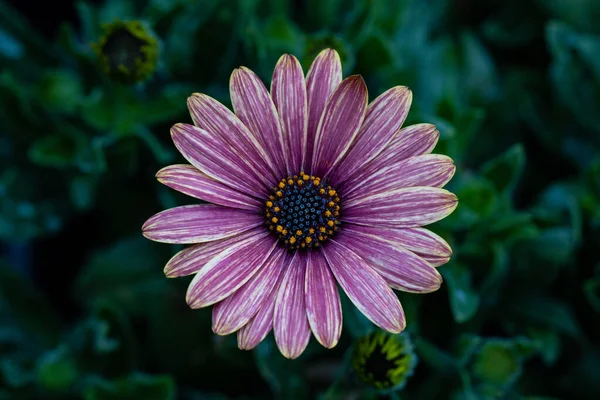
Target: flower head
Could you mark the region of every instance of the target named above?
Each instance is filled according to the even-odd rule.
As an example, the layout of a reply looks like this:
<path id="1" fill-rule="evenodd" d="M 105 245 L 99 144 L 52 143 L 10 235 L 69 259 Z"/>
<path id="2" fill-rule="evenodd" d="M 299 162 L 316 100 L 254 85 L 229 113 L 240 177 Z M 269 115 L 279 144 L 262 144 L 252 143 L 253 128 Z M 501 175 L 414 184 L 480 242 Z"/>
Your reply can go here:
<path id="1" fill-rule="evenodd" d="M 140 82 L 145 80 L 153 74 L 156 68 L 158 60 L 159 42 L 146 25 L 140 21 L 117 21 L 104 25 L 104 34 L 98 43 L 93 46 L 103 68 L 107 74 L 117 80 L 127 83 Z"/>
<path id="2" fill-rule="evenodd" d="M 237 332 L 239 348 L 252 349 L 273 329 L 278 347 L 285 357 L 295 358 L 303 352 L 312 334 L 324 347 L 335 347 L 341 335 L 342 317 L 338 284 L 363 314 L 380 328 L 397 334 L 406 328 L 402 306 L 392 289 L 421 293 L 436 291 L 443 280 L 435 268 L 448 261 L 452 250 L 442 238 L 421 227 L 447 217 L 457 206 L 457 197 L 442 188 L 456 171 L 451 158 L 430 154 L 439 136 L 433 125 L 421 124 L 401 129 L 413 97 L 407 87 L 393 87 L 368 104 L 367 88 L 362 78 L 355 75 L 342 80 L 340 57 L 334 50 L 324 50 L 317 56 L 305 77 L 297 58 L 284 54 L 275 67 L 270 92 L 252 71 L 244 67 L 234 70 L 230 82 L 233 112 L 207 95 L 194 93 L 187 101 L 194 125 L 177 124 L 170 130 L 176 147 L 191 165 L 170 165 L 157 173 L 158 180 L 171 188 L 210 203 L 177 207 L 155 214 L 142 227 L 145 237 L 159 242 L 195 244 L 177 253 L 164 267 L 168 278 L 195 274 L 187 293 L 187 302 L 193 309 L 213 305 L 213 332 L 222 335 Z"/>
<path id="3" fill-rule="evenodd" d="M 377 331 L 359 339 L 354 347 L 352 355 L 352 363 L 356 376 L 364 383 L 384 391 L 401 389 L 412 374 L 417 363 L 417 359 L 410 340 L 407 334 L 391 334 L 381 331 Z"/>

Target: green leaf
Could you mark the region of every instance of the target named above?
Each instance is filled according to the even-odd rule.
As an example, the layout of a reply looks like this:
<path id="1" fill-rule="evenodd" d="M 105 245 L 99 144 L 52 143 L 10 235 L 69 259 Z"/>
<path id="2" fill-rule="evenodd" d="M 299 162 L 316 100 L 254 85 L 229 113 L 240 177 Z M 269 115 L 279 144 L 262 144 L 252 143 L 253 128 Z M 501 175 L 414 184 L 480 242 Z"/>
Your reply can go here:
<path id="1" fill-rule="evenodd" d="M 277 348 L 272 337 L 268 336 L 254 351 L 256 359 L 256 364 L 262 376 L 268 383 L 277 398 L 294 400 L 295 399 L 304 399 L 308 398 L 308 387 L 303 374 L 302 364 L 295 360 L 289 360 L 283 357 Z"/>
<path id="2" fill-rule="evenodd" d="M 112 381 L 100 380 L 90 384 L 83 390 L 83 398 L 86 400 L 132 400 L 138 399 L 153 400 L 171 400 L 176 398 L 175 389 L 175 382 L 170 376 L 164 375 L 157 375 L 153 376 L 140 373 L 135 373 L 130 376 Z"/>
<path id="3" fill-rule="evenodd" d="M 82 84 L 78 75 L 71 71 L 58 69 L 45 72 L 40 81 L 38 92 L 41 100 L 48 109 L 58 112 L 74 113 L 82 101 L 84 94 Z"/>
<path id="4" fill-rule="evenodd" d="M 529 241 L 531 250 L 538 258 L 547 262 L 558 264 L 565 264 L 570 260 L 576 243 L 574 238 L 573 231 L 570 227 L 555 227 L 541 231 L 537 237 Z"/>
<path id="5" fill-rule="evenodd" d="M 457 263 L 451 263 L 440 270 L 447 284 L 451 309 L 454 319 L 458 323 L 462 323 L 467 321 L 474 316 L 478 309 L 480 300 L 479 296 L 473 289 L 471 283 L 471 275 L 467 267 Z"/>
<path id="6" fill-rule="evenodd" d="M 447 374 L 451 373 L 455 373 L 458 367 L 458 361 L 451 355 L 425 339 L 422 337 L 417 337 L 415 340 L 415 346 L 417 354 L 421 360 L 427 364 L 431 368 L 436 371 Z"/>
<path id="7" fill-rule="evenodd" d="M 525 153 L 522 144 L 516 144 L 500 155 L 486 163 L 481 169 L 482 176 L 492 182 L 495 187 L 499 192 L 511 194 L 516 186 L 517 182 L 523 171 L 525 163 Z"/>
<path id="8" fill-rule="evenodd" d="M 534 327 L 528 329 L 529 335 L 537 345 L 537 350 L 545 364 L 549 366 L 554 364 L 560 355 L 561 347 L 561 341 L 560 336 L 556 331 L 548 329 L 542 329 Z"/>
<path id="9" fill-rule="evenodd" d="M 55 343 L 59 336 L 60 330 L 60 324 L 57 316 L 49 301 L 35 288 L 30 280 L 20 275 L 6 264 L 0 262 L 0 315 L 3 315 L 2 319 L 8 326 L 8 321 L 13 321 L 21 330 L 22 339 L 26 339 L 30 348 L 44 347 Z"/>
<path id="10" fill-rule="evenodd" d="M 13 36 L 4 30 L 0 28 L 0 56 L 5 57 L 11 59 L 19 59 L 23 55 L 24 51 L 22 44 Z"/>
<path id="11" fill-rule="evenodd" d="M 357 72 L 364 74 L 375 73 L 378 69 L 391 66 L 393 62 L 393 57 L 391 48 L 389 42 L 385 36 L 379 32 L 375 31 L 365 38 L 358 49 L 356 58 L 357 60 L 356 68 Z"/>
<path id="12" fill-rule="evenodd" d="M 37 381 L 44 391 L 55 392 L 66 392 L 75 382 L 78 377 L 78 372 L 75 360 L 70 356 L 64 347 L 47 352 L 38 360 L 37 371 Z"/>
<path id="13" fill-rule="evenodd" d="M 483 178 L 465 173 L 460 175 L 460 170 L 453 182 L 456 187 L 454 191 L 459 200 L 459 204 L 455 212 L 442 222 L 457 228 L 460 227 L 469 228 L 483 220 L 491 216 L 496 207 L 498 198 L 496 189 L 492 183 Z"/>
<path id="14" fill-rule="evenodd" d="M 536 296 L 532 296 L 525 298 L 521 298 L 508 306 L 513 314 L 519 316 L 522 320 L 537 324 L 557 331 L 577 339 L 581 337 L 581 328 L 573 312 L 569 306 L 560 300 L 548 297 Z"/>
<path id="15" fill-rule="evenodd" d="M 64 135 L 56 134 L 50 134 L 35 141 L 30 148 L 28 154 L 29 158 L 33 163 L 44 166 L 59 168 L 64 168 L 73 165 L 77 155 L 77 144 L 73 142 L 72 138 Z"/>
<path id="16" fill-rule="evenodd" d="M 583 291 L 589 304 L 600 314 L 600 276 L 596 276 L 598 277 L 591 278 L 587 280 L 583 283 Z"/>
<path id="17" fill-rule="evenodd" d="M 82 271 L 76 282 L 76 293 L 79 299 L 85 304 L 93 304 L 100 301 L 105 301 L 110 304 L 118 305 L 128 312 L 140 311 L 144 309 L 148 300 L 165 295 L 168 288 L 168 284 L 162 273 L 162 258 L 156 253 L 157 247 L 140 235 L 139 236 L 123 239 L 107 249 L 96 253 Z"/>

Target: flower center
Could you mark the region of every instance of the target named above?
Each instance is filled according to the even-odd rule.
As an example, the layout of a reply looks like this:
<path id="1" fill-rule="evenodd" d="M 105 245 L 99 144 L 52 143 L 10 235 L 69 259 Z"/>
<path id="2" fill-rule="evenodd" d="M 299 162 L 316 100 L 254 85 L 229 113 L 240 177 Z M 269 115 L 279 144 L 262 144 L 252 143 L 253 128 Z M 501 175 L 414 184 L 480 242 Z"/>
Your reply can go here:
<path id="1" fill-rule="evenodd" d="M 318 247 L 339 229 L 340 199 L 335 189 L 321 182 L 320 177 L 310 176 L 301 172 L 300 174 L 282 179 L 277 186 L 273 189 L 273 193 L 266 202 L 266 217 L 269 228 L 277 236 L 287 249 L 291 250 Z"/>

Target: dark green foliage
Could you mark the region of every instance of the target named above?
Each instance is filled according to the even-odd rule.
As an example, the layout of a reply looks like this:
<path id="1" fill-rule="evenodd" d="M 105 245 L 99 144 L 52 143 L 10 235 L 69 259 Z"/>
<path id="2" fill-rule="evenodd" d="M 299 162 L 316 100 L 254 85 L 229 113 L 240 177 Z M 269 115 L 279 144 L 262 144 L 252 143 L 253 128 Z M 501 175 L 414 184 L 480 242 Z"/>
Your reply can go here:
<path id="1" fill-rule="evenodd" d="M 24 5 L 19 12 L 8 1 L 0 1 L 0 308 L 0 399 L 303 399 L 382 398 L 399 399 L 600 399 L 600 162 L 600 2 L 595 0 L 507 1 L 445 0 L 201 0 L 64 2 L 71 20 L 43 19 Z M 343 296 L 344 331 L 338 347 L 328 351 L 312 340 L 306 352 L 295 362 L 282 358 L 271 336 L 253 352 L 238 351 L 235 336 L 219 337 L 212 334 L 210 310 L 190 310 L 185 303 L 186 278 L 171 280 L 163 277 L 163 265 L 180 247 L 153 243 L 141 237 L 140 228 L 146 218 L 164 208 L 195 202 L 156 183 L 154 173 L 166 165 L 183 161 L 172 145 L 168 129 L 174 122 L 190 122 L 185 99 L 193 92 L 205 92 L 228 105 L 229 73 L 241 64 L 253 69 L 268 84 L 278 56 L 286 52 L 296 55 L 306 69 L 323 47 L 334 47 L 341 55 L 345 75 L 359 72 L 366 80 L 372 99 L 393 85 L 409 85 L 415 97 L 407 123 L 428 122 L 437 124 L 441 137 L 435 152 L 451 155 L 458 168 L 449 187 L 461 200 L 455 214 L 431 227 L 451 244 L 454 254 L 450 263 L 439 268 L 446 282 L 436 294 L 400 294 L 419 364 L 400 392 L 382 394 L 355 383 L 349 353 L 358 339 L 374 328 Z M 150 27 L 162 45 L 155 75 L 140 84 L 120 83 L 105 75 L 91 47 L 102 35 L 102 24 L 138 18 Z"/>

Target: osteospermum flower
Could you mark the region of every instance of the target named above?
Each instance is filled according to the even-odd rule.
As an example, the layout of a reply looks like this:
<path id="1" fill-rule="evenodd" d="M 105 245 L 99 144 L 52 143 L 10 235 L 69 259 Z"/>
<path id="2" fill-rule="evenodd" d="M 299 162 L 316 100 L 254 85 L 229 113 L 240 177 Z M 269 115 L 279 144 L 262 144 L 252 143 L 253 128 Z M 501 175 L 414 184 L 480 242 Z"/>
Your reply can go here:
<path id="1" fill-rule="evenodd" d="M 155 72 L 158 62 L 159 42 L 147 25 L 138 20 L 124 21 L 118 20 L 103 26 L 104 34 L 97 43 L 92 44 L 101 65 L 107 75 L 119 81 L 126 83 L 141 82 L 149 78 Z"/>
<path id="2" fill-rule="evenodd" d="M 187 302 L 192 309 L 213 305 L 213 329 L 219 336 L 237 332 L 239 348 L 252 349 L 273 329 L 277 346 L 285 357 L 294 358 L 303 353 L 312 333 L 324 347 L 335 347 L 341 335 L 342 319 L 338 283 L 358 309 L 377 326 L 395 334 L 405 329 L 405 314 L 393 289 L 424 294 L 439 289 L 442 279 L 435 267 L 447 262 L 452 252 L 444 239 L 421 227 L 447 217 L 457 206 L 457 196 L 441 188 L 450 180 L 456 170 L 450 157 L 430 154 L 440 135 L 432 124 L 420 124 L 401 129 L 413 97 L 408 87 L 393 87 L 368 104 L 367 88 L 362 78 L 355 75 L 342 80 L 340 58 L 334 50 L 324 50 L 316 57 L 305 78 L 297 58 L 284 54 L 275 67 L 270 92 L 252 71 L 244 67 L 234 70 L 229 84 L 234 113 L 206 94 L 193 94 L 187 101 L 195 125 L 177 124 L 170 130 L 176 147 L 191 165 L 170 165 L 157 173 L 158 180 L 171 188 L 210 203 L 170 208 L 151 217 L 142 227 L 145 237 L 159 242 L 196 244 L 177 253 L 164 267 L 168 278 L 195 274 L 187 293 Z"/>
<path id="3" fill-rule="evenodd" d="M 352 354 L 352 364 L 356 377 L 362 382 L 383 391 L 391 391 L 403 388 L 409 377 L 413 374 L 417 361 L 410 339 L 406 333 L 400 334 L 389 334 L 381 331 L 377 331 L 357 339 Z"/>

